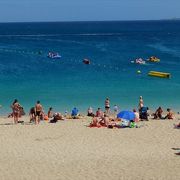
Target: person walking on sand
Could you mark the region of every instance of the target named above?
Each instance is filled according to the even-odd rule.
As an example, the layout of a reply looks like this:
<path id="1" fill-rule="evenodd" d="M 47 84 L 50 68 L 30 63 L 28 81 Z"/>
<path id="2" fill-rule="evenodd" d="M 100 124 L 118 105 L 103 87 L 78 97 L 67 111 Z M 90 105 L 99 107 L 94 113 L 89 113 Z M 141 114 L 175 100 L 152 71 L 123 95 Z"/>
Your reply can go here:
<path id="1" fill-rule="evenodd" d="M 35 124 L 39 124 L 40 120 L 40 116 L 41 117 L 43 112 L 43 108 L 41 104 L 40 105 L 40 101 L 37 101 L 36 105 L 35 106 Z"/>
<path id="2" fill-rule="evenodd" d="M 14 124 L 17 124 L 18 123 L 18 119 L 20 114 L 21 105 L 19 103 L 17 99 L 15 99 L 11 106 L 13 113 L 14 120 Z"/>
<path id="3" fill-rule="evenodd" d="M 105 103 L 105 111 L 108 115 L 110 111 L 110 102 L 109 98 L 106 98 Z"/>

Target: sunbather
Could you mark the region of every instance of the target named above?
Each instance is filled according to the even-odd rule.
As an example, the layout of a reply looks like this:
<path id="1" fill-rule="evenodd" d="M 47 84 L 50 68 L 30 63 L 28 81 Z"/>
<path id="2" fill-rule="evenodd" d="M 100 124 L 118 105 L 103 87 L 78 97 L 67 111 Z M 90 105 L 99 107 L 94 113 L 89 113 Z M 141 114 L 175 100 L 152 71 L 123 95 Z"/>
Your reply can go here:
<path id="1" fill-rule="evenodd" d="M 154 114 L 154 119 L 162 119 L 162 115 L 163 111 L 161 107 L 159 107 Z"/>
<path id="2" fill-rule="evenodd" d="M 168 112 L 166 116 L 165 115 L 164 119 L 173 119 L 173 113 L 169 107 L 167 110 L 167 112 Z"/>

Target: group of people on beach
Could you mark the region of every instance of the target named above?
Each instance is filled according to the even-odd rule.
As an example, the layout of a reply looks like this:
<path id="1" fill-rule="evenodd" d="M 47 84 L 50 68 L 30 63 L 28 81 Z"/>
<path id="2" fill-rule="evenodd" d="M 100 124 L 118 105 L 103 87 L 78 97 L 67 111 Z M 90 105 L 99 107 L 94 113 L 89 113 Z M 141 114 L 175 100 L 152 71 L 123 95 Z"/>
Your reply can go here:
<path id="1" fill-rule="evenodd" d="M 98 127 L 102 126 L 109 127 L 115 126 L 116 127 L 119 122 L 119 121 L 123 121 L 123 122 L 126 121 L 116 117 L 119 111 L 119 107 L 116 105 L 114 105 L 114 109 L 113 107 L 114 113 L 110 112 L 110 102 L 109 98 L 106 98 L 105 103 L 105 109 L 104 113 L 99 107 L 96 112 L 97 113 L 93 113 L 93 110 L 91 106 L 90 108 L 89 106 L 87 115 L 90 116 L 92 116 L 92 122 L 90 123 L 90 127 Z M 147 120 L 148 122 L 150 115 L 152 119 L 173 119 L 173 113 L 171 109 L 169 108 L 167 109 L 167 113 L 164 117 L 163 114 L 162 116 L 163 110 L 160 106 L 154 113 L 151 114 L 149 108 L 145 106 L 144 105 L 143 97 L 141 96 L 139 97 L 138 110 L 137 112 L 135 108 L 134 107 L 133 112 L 135 116 L 136 117 L 128 121 L 127 126 L 131 127 L 132 124 L 136 125 L 134 124 L 141 120 Z M 122 122 L 120 123 L 123 124 Z"/>
<path id="2" fill-rule="evenodd" d="M 12 114 L 11 112 L 8 117 L 13 117 L 14 119 L 14 124 L 17 124 L 19 119 L 22 115 L 25 115 L 25 112 L 23 110 L 23 106 L 21 106 L 21 104 L 17 101 L 19 100 L 15 99 L 11 106 L 12 110 Z M 36 105 L 30 109 L 29 116 L 30 114 L 30 122 L 33 119 L 35 123 L 35 124 L 39 124 L 41 116 L 43 115 L 43 108 L 41 104 L 40 105 L 40 101 L 37 101 Z"/>
<path id="3" fill-rule="evenodd" d="M 80 115 L 79 112 L 79 111 L 75 106 L 72 110 L 71 115 L 68 116 L 67 111 L 66 111 L 64 116 L 59 112 L 53 112 L 53 108 L 51 106 L 49 109 L 47 113 L 47 115 L 44 111 L 44 109 L 39 100 L 38 100 L 35 105 L 36 106 L 31 107 L 29 112 L 30 122 L 31 123 L 39 124 L 41 120 L 45 120 L 50 122 L 51 123 L 55 123 L 59 120 L 64 120 L 65 116 L 67 118 L 71 118 L 78 119 Z M 9 114 L 8 117 L 13 117 L 14 121 L 14 124 L 17 124 L 19 121 L 20 123 L 19 118 L 24 115 L 25 115 L 25 113 L 23 107 L 18 101 L 16 98 L 11 105 L 12 113 Z"/>
<path id="4" fill-rule="evenodd" d="M 40 102 L 39 99 L 32 108 L 30 108 L 29 114 L 30 118 L 30 122 L 32 122 L 36 124 L 39 124 L 41 120 L 47 120 L 52 123 L 54 123 L 58 121 L 59 120 L 64 120 L 65 118 L 69 119 L 72 118 L 76 119 L 80 118 L 79 110 L 76 107 L 72 109 L 71 115 L 68 115 L 66 110 L 64 117 L 61 113 L 58 112 L 54 113 L 52 107 L 50 107 L 47 114 L 44 113 L 43 107 Z M 117 124 L 117 123 L 114 122 L 118 122 L 122 119 L 116 117 L 119 111 L 119 107 L 115 104 L 113 108 L 113 113 L 110 109 L 110 99 L 107 97 L 104 102 L 104 113 L 99 107 L 95 113 L 94 114 L 92 106 L 91 108 L 90 106 L 87 111 L 87 116 L 91 116 L 92 118 L 91 126 L 104 126 L 106 127 Z M 173 113 L 171 109 L 169 108 L 167 109 L 167 113 L 164 117 L 163 115 L 163 111 L 162 107 L 158 107 L 156 111 L 152 114 L 150 116 L 149 108 L 144 106 L 143 96 L 140 96 L 139 99 L 138 107 L 138 111 L 135 109 L 132 110 L 135 115 L 135 118 L 130 121 L 133 122 L 137 122 L 140 120 L 148 120 L 148 116 L 154 117 L 152 118 L 155 119 L 173 119 Z M 9 114 L 9 117 L 13 117 L 14 119 L 14 123 L 16 124 L 18 123 L 18 119 L 25 114 L 23 107 L 18 101 L 16 98 L 11 105 L 12 111 L 13 112 Z"/>

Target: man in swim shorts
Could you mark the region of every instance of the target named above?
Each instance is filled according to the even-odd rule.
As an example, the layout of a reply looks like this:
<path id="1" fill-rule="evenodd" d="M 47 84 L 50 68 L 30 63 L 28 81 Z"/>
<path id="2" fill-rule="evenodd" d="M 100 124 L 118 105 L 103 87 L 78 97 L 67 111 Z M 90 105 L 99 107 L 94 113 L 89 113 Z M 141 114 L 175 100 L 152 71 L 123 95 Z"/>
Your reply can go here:
<path id="1" fill-rule="evenodd" d="M 40 120 L 41 115 L 42 117 L 43 108 L 41 104 L 40 105 L 40 101 L 37 101 L 36 105 L 35 106 L 35 124 L 39 124 Z"/>

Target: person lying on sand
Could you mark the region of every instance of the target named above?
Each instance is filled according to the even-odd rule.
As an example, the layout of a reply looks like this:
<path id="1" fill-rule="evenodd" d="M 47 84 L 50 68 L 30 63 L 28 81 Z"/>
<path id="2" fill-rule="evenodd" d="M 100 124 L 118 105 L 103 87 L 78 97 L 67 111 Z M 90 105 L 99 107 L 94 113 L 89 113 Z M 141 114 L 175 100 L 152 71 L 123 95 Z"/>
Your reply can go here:
<path id="1" fill-rule="evenodd" d="M 54 113 L 53 118 L 51 118 L 49 122 L 51 123 L 55 123 L 59 120 L 65 120 L 62 114 L 60 113 Z"/>
<path id="2" fill-rule="evenodd" d="M 175 125 L 177 124 L 174 124 L 174 128 L 180 129 L 180 122 L 179 124 Z"/>

